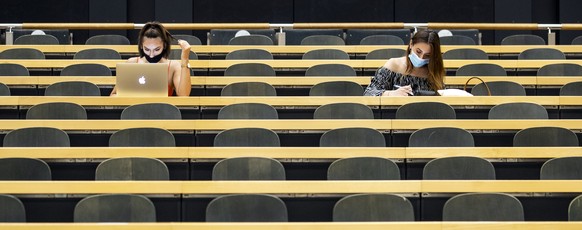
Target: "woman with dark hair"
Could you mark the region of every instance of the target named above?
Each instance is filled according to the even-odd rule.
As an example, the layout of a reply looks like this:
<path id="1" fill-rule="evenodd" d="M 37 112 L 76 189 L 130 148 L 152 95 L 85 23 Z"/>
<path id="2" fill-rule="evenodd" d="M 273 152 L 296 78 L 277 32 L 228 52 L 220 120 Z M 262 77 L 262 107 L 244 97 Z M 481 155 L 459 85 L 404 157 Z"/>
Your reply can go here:
<path id="1" fill-rule="evenodd" d="M 419 31 L 411 38 L 405 57 L 393 58 L 389 59 L 386 64 L 378 69 L 370 84 L 366 89 L 364 93 L 365 96 L 398 96 L 423 95 L 427 92 L 435 92 L 444 88 L 444 79 L 445 73 L 441 51 L 439 36 L 435 31 Z"/>
<path id="2" fill-rule="evenodd" d="M 174 39 L 167 29 L 163 25 L 158 22 L 147 22 L 139 32 L 138 41 L 138 45 L 139 57 L 135 57 L 128 59 L 127 63 L 168 63 L 168 94 L 170 97 L 175 89 L 177 96 L 190 96 L 191 84 L 189 64 L 190 46 L 186 40 L 178 40 L 178 44 L 182 49 L 180 62 L 168 60 L 168 58 L 171 48 L 171 40 Z M 116 95 L 116 88 L 114 88 L 111 95 Z"/>

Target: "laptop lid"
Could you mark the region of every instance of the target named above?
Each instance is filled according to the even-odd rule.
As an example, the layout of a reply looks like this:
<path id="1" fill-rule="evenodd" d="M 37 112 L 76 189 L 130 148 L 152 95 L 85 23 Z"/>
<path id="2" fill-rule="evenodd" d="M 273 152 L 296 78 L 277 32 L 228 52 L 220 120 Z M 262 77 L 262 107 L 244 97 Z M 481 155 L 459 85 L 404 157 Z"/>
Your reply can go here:
<path id="1" fill-rule="evenodd" d="M 168 97 L 168 63 L 118 63 L 116 66 L 116 88 L 118 96 L 139 97 Z"/>

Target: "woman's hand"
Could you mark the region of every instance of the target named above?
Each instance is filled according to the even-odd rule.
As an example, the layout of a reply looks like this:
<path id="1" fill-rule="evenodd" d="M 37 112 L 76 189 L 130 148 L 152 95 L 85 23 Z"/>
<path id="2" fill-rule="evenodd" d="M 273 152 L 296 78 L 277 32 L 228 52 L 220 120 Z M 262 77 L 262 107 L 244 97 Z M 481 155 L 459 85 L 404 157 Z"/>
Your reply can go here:
<path id="1" fill-rule="evenodd" d="M 189 58 L 191 47 L 189 43 L 187 41 L 179 39 L 177 42 L 178 42 L 178 45 L 180 45 L 182 51 L 181 56 L 181 60 L 189 60 Z"/>
<path id="2" fill-rule="evenodd" d="M 413 92 L 413 91 L 410 85 L 406 85 L 406 86 L 399 87 L 398 89 L 394 90 L 388 90 L 383 93 L 382 96 L 409 96 L 414 95 Z"/>

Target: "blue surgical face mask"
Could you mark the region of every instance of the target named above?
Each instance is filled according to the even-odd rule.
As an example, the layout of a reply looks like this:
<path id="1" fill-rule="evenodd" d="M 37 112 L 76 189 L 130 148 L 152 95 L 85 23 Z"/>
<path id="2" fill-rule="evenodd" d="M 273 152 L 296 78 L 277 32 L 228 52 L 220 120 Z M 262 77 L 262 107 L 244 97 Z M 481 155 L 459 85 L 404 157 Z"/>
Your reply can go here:
<path id="1" fill-rule="evenodd" d="M 418 68 L 427 65 L 429 63 L 429 59 L 422 59 L 417 56 L 416 53 L 412 52 L 408 56 L 413 66 Z"/>

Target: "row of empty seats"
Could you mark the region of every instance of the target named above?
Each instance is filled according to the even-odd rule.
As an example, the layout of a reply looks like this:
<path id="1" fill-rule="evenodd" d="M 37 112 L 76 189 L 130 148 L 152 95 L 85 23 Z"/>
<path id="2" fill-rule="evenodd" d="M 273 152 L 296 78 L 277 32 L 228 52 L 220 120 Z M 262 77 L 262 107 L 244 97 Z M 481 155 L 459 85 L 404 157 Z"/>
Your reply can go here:
<path id="1" fill-rule="evenodd" d="M 3 147 L 67 147 L 71 146 L 69 135 L 60 129 L 48 127 L 32 127 L 15 129 L 7 133 L 3 140 Z M 408 139 L 408 146 L 413 147 L 475 147 L 473 135 L 469 132 L 460 128 L 446 127 L 436 127 L 416 130 Z M 319 138 L 319 146 L 324 147 L 387 147 L 386 140 L 383 134 L 374 129 L 353 127 L 355 128 L 340 128 L 327 131 Z M 174 135 L 165 129 L 144 127 L 123 129 L 113 133 L 109 138 L 109 147 L 127 147 L 131 146 L 152 147 L 175 147 L 176 143 Z M 558 127 L 533 127 L 520 130 L 513 137 L 513 146 L 527 147 L 556 146 L 579 146 L 579 141 L 577 135 L 569 129 Z M 228 147 L 277 147 L 281 146 L 279 135 L 271 130 L 263 128 L 236 128 L 221 131 L 214 137 L 213 146 Z"/>
<path id="2" fill-rule="evenodd" d="M 422 180 L 496 180 L 496 169 L 491 162 L 483 158 L 472 156 L 453 156 L 433 159 L 424 165 L 422 175 Z M 167 165 L 159 159 L 143 157 L 124 157 L 107 159 L 100 163 L 95 170 L 94 179 L 98 181 L 105 180 L 152 180 L 156 181 L 165 180 L 170 180 L 170 173 Z M 286 170 L 283 164 L 275 159 L 264 157 L 236 157 L 219 160 L 213 167 L 211 180 L 287 180 Z M 335 160 L 327 169 L 327 180 L 402 180 L 401 170 L 397 164 L 391 160 L 379 157 L 352 157 Z M 42 160 L 34 158 L 0 158 L 0 180 L 53 180 L 50 166 Z M 544 162 L 539 173 L 540 180 L 582 180 L 582 157 L 573 156 L 554 158 Z"/>
<path id="3" fill-rule="evenodd" d="M 285 30 L 285 44 L 290 45 L 399 45 L 407 44 L 410 39 L 411 30 L 407 29 L 376 30 L 354 29 L 350 29 L 346 30 L 345 35 L 343 30 L 335 29 L 329 29 L 325 30 Z M 211 45 L 273 45 L 278 43 L 275 30 L 248 30 L 248 35 L 244 36 L 235 36 L 239 30 L 211 30 L 209 39 Z M 479 31 L 475 29 L 472 30 L 453 30 L 446 34 L 442 32 L 441 39 L 441 44 L 452 45 L 479 45 Z M 547 44 L 544 38 L 536 35 L 526 34 L 510 35 L 501 41 L 501 45 L 543 45 Z M 89 45 L 128 45 L 132 42 L 124 36 L 120 35 L 96 35 L 88 39 L 85 43 Z M 42 35 L 28 35 L 24 34 L 16 37 L 14 44 L 57 44 L 61 43 L 58 38 L 50 34 Z M 174 35 L 175 38 L 186 40 L 192 45 L 202 45 L 201 40 L 195 36 L 189 35 Z M 578 37 L 572 40 L 571 44 L 574 45 L 582 44 L 582 37 Z"/>
<path id="4" fill-rule="evenodd" d="M 396 111 L 394 119 L 456 119 L 457 115 L 454 108 L 446 103 L 438 102 L 415 102 L 402 105 Z M 24 118 L 29 119 L 87 119 L 87 113 L 85 108 L 78 104 L 67 102 L 50 102 L 35 105 L 28 109 Z M 548 110 L 539 104 L 527 102 L 512 102 L 495 105 L 488 112 L 488 119 L 549 119 Z M 318 107 L 313 114 L 313 119 L 374 119 L 375 115 L 371 108 L 364 104 L 344 102 L 325 104 Z M 279 119 L 278 111 L 273 106 L 263 103 L 235 103 L 219 108 L 217 119 Z M 165 103 L 143 103 L 129 106 L 122 111 L 120 119 L 160 119 L 167 120 L 182 119 L 182 113 L 176 106 Z"/>
<path id="5" fill-rule="evenodd" d="M 288 222 L 287 208 L 285 202 L 276 196 L 264 194 L 235 194 L 220 196 L 212 200 L 206 207 L 206 222 Z M 74 210 L 74 222 L 156 222 L 156 208 L 153 202 L 145 196 L 126 194 L 103 194 L 86 197 L 77 203 Z M 444 205 L 442 217 L 443 221 L 524 221 L 524 209 L 520 201 L 512 195 L 501 193 L 467 193 L 451 197 Z M 355 194 L 344 197 L 335 203 L 333 210 L 333 221 L 414 221 L 415 217 L 413 205 L 406 197 L 393 194 Z M 0 202 L 6 205 L 0 209 L 0 222 L 26 222 L 26 211 L 24 206 L 18 198 L 8 195 L 0 195 Z M 568 212 L 570 221 L 582 221 L 582 196 L 578 196 L 571 201 Z"/>
<path id="6" fill-rule="evenodd" d="M 549 59 L 566 60 L 566 55 L 561 51 L 554 48 L 531 48 L 523 51 L 517 56 L 517 60 L 542 60 Z M 249 47 L 250 48 L 231 51 L 223 58 L 227 60 L 243 60 L 247 59 L 256 60 L 269 60 L 274 58 L 272 53 L 263 49 L 256 49 Z M 460 48 L 449 50 L 443 53 L 443 59 L 480 60 L 485 60 L 489 59 L 489 55 L 483 50 L 475 48 Z M 103 48 L 93 48 L 91 49 L 85 49 L 75 53 L 72 59 L 109 59 L 118 60 L 122 59 L 121 53 L 113 49 Z M 300 57 L 305 60 L 324 59 L 329 59 L 346 60 L 351 58 L 347 52 L 339 49 L 329 48 L 324 49 L 314 49 L 306 52 Z M 46 59 L 45 54 L 40 50 L 33 48 L 12 48 L 0 52 L 0 59 Z M 365 59 L 387 59 L 395 57 L 402 57 L 405 53 L 405 49 L 387 48 L 373 50 L 366 54 Z M 172 49 L 168 59 L 180 59 L 181 50 L 177 49 Z M 191 51 L 190 60 L 195 60 L 199 57 L 195 52 Z M 215 55 L 211 59 L 223 59 L 220 55 Z"/>

